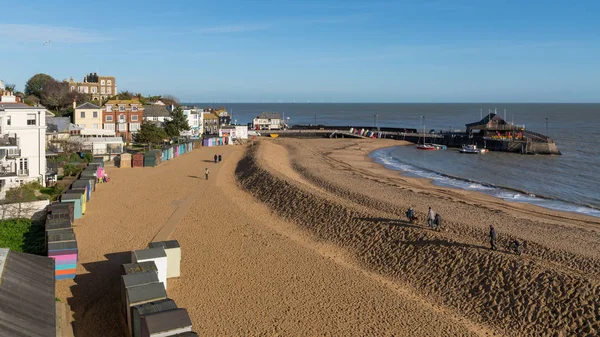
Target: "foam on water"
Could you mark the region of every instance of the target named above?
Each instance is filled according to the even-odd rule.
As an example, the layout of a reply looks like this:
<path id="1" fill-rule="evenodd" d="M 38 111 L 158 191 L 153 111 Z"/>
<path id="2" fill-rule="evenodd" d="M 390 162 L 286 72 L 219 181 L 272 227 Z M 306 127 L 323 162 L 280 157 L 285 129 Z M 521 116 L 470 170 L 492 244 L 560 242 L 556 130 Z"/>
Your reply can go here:
<path id="1" fill-rule="evenodd" d="M 448 187 L 481 192 L 511 202 L 526 203 L 535 205 L 554 210 L 579 213 L 596 217 L 600 217 L 600 210 L 559 200 L 555 200 L 541 197 L 535 195 L 495 186 L 482 182 L 476 182 L 446 175 L 403 162 L 391 155 L 393 149 L 387 148 L 375 151 L 370 156 L 378 163 L 383 164 L 386 168 L 403 172 L 409 176 L 424 178 L 429 179 L 435 184 L 439 186 Z"/>

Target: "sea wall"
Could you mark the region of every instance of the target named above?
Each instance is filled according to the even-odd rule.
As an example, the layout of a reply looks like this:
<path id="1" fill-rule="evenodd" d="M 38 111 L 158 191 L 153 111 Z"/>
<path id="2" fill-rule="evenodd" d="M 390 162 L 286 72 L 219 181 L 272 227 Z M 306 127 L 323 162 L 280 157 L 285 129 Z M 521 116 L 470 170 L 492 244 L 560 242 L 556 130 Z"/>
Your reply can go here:
<path id="1" fill-rule="evenodd" d="M 237 166 L 236 176 L 241 187 L 274 210 L 282 217 L 313 233 L 318 239 L 333 243 L 345 249 L 366 268 L 414 288 L 421 295 L 429 300 L 454 309 L 469 319 L 492 326 L 510 336 L 543 336 L 598 335 L 600 331 L 600 308 L 596 302 L 600 292 L 600 288 L 596 281 L 583 274 L 550 268 L 541 261 L 534 259 L 521 259 L 507 254 L 490 251 L 482 247 L 450 241 L 437 233 L 400 221 L 390 222 L 354 208 L 350 208 L 312 192 L 274 173 L 257 158 L 260 144 L 250 149 Z"/>

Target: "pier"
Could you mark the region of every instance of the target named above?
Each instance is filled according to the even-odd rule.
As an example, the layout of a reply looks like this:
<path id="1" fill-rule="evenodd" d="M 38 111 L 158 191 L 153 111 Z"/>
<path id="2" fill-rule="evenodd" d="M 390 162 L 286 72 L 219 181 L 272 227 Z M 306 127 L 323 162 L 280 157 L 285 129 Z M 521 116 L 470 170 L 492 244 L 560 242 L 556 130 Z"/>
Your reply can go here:
<path id="1" fill-rule="evenodd" d="M 423 133 L 414 128 L 395 128 L 383 127 L 377 128 L 361 126 L 353 127 L 349 126 L 297 125 L 290 129 L 261 131 L 266 134 L 276 134 L 280 137 L 311 138 L 379 138 L 403 140 L 417 144 L 423 141 L 424 137 L 426 143 L 444 145 L 448 147 L 460 148 L 464 145 L 474 144 L 481 148 L 485 148 L 491 151 L 508 152 L 526 154 L 536 154 L 557 155 L 561 154 L 553 139 L 545 135 L 527 130 L 522 126 L 514 125 L 506 122 L 496 114 L 490 114 L 480 121 L 466 124 L 466 132 L 453 132 Z"/>

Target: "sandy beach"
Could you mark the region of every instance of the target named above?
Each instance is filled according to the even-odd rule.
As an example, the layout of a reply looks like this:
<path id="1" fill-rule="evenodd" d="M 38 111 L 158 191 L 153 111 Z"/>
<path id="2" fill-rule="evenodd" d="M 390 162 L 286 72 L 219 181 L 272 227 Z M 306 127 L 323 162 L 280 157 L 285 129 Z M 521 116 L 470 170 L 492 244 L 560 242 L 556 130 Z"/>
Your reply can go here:
<path id="1" fill-rule="evenodd" d="M 108 169 L 112 182 L 99 186 L 88 204 L 88 211 L 75 227 L 80 253 L 76 280 L 57 282 L 57 297 L 71 305 L 76 336 L 125 336 L 120 310 L 119 291 L 120 264 L 129 262 L 131 250 L 145 248 L 150 240 L 177 239 L 182 247 L 181 278 L 169 279 L 167 293 L 181 307 L 188 308 L 197 333 L 210 336 L 341 336 L 451 336 L 596 335 L 600 333 L 600 277 L 600 220 L 582 215 L 552 211 L 531 205 L 510 203 L 478 193 L 437 187 L 422 179 L 408 178 L 372 162 L 366 155 L 380 147 L 401 145 L 397 140 L 301 139 L 262 140 L 251 146 L 201 148 L 154 168 Z M 404 211 L 412 204 L 422 220 L 429 205 L 443 215 L 443 232 L 428 230 L 424 223 L 405 223 Z M 511 235 L 527 242 L 524 256 L 511 254 L 504 248 Z M 498 251 L 489 250 L 487 228 L 492 223 L 498 232 Z M 210 163 L 215 152 L 223 155 L 223 163 Z M 211 169 L 210 180 L 204 180 L 204 167 Z"/>

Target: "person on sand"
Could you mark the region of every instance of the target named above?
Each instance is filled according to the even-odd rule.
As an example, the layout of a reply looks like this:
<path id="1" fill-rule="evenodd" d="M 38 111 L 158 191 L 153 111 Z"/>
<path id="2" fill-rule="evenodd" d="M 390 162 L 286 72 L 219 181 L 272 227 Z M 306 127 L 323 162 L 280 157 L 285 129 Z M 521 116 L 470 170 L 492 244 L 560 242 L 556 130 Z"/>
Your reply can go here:
<path id="1" fill-rule="evenodd" d="M 218 155 L 218 162 L 221 162 L 222 160 L 222 156 L 220 155 Z"/>
<path id="2" fill-rule="evenodd" d="M 214 158 L 214 163 L 217 163 L 218 157 L 215 153 Z"/>
<path id="3" fill-rule="evenodd" d="M 434 220 L 435 228 L 437 231 L 441 231 L 441 221 L 442 221 L 441 217 L 439 213 L 438 212 L 435 216 Z"/>
<path id="4" fill-rule="evenodd" d="M 490 225 L 490 230 L 489 234 L 490 238 L 490 245 L 492 250 L 496 250 L 497 248 L 495 243 L 496 237 L 496 232 L 494 227 L 492 226 L 494 225 Z"/>
<path id="5" fill-rule="evenodd" d="M 431 209 L 433 208 L 429 207 L 428 214 L 428 219 L 427 219 L 429 227 L 432 229 L 434 228 L 434 226 L 435 212 Z"/>
<path id="6" fill-rule="evenodd" d="M 410 222 L 413 223 L 415 219 L 415 217 L 414 210 L 412 206 L 410 206 L 406 213 L 406 215 Z"/>
<path id="7" fill-rule="evenodd" d="M 209 174 L 210 172 L 208 168 L 205 168 L 205 180 L 208 180 Z"/>

